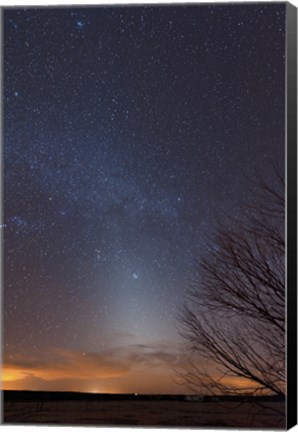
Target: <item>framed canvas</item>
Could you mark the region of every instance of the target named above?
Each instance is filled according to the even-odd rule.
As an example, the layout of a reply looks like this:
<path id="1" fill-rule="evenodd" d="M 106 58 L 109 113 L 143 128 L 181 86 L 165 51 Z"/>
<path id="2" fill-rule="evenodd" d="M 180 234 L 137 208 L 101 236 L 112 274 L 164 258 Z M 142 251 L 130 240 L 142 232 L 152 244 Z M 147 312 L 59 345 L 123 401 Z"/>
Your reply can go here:
<path id="1" fill-rule="evenodd" d="M 2 7 L 2 139 L 2 313 L 2 423 L 6 425 L 111 426 L 273 429 L 291 428 L 297 421 L 297 107 L 297 8 L 288 2 L 223 3 L 127 4 Z"/>

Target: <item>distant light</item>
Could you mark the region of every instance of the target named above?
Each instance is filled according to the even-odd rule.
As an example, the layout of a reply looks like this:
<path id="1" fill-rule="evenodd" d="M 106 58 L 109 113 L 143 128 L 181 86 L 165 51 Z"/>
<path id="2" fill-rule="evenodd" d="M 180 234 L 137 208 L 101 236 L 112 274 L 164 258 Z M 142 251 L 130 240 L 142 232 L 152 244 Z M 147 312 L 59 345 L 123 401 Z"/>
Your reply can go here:
<path id="1" fill-rule="evenodd" d="M 133 273 L 132 278 L 133 276 L 133 279 L 137 280 L 139 277 L 136 273 Z"/>

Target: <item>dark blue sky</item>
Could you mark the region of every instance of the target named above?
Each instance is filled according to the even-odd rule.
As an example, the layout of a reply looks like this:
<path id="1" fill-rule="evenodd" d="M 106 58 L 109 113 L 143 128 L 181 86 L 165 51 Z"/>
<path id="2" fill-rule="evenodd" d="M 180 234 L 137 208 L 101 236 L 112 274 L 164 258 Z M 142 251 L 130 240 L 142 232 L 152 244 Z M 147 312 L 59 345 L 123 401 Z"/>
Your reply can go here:
<path id="1" fill-rule="evenodd" d="M 177 303 L 184 297 L 191 264 L 204 250 L 215 221 L 227 212 L 238 217 L 238 204 L 253 196 L 252 182 L 258 171 L 270 181 L 270 160 L 283 162 L 285 143 L 285 3 L 258 4 L 121 7 L 4 9 L 4 217 L 2 228 L 4 235 L 4 359 L 16 378 L 9 380 L 11 388 L 37 388 L 91 390 L 92 379 L 98 383 L 96 390 L 169 392 L 177 390 L 169 377 L 179 358 L 182 343 L 176 331 Z M 95 372 L 87 377 L 74 372 L 72 376 L 54 375 L 63 365 L 76 363 Z M 140 382 L 138 373 L 146 377 Z"/>

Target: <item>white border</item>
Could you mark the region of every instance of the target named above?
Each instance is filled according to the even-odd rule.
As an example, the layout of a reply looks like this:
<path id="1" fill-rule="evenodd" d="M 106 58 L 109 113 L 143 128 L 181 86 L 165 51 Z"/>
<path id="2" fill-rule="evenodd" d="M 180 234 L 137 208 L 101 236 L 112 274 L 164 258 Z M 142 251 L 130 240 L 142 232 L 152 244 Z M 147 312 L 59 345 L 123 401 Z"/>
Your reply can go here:
<path id="1" fill-rule="evenodd" d="M 8 1 L 10 0 L 0 3 L 0 7 L 33 6 L 41 6 L 45 7 L 49 6 L 56 7 L 67 5 L 71 6 L 76 5 L 87 7 L 90 5 L 96 5 L 98 6 L 124 4 L 128 5 L 135 4 L 159 4 L 192 3 L 263 3 L 265 2 L 270 3 L 283 2 L 283 0 L 279 1 L 265 0 L 245 0 L 241 1 L 237 0 L 218 0 L 214 1 L 206 0 L 189 0 L 185 1 L 181 0 L 127 0 L 106 0 L 102 1 L 94 0 L 88 0 L 85 4 L 83 0 L 65 0 L 61 1 L 53 0 L 42 1 L 32 0 L 18 0 Z M 13 426 L 0 424 L 2 428 L 12 432 L 25 432 L 38 429 L 38 431 L 45 432 L 49 432 L 49 428 L 54 427 L 56 432 L 57 431 L 61 432 L 68 431 L 88 432 L 86 431 L 120 432 L 128 430 L 132 432 L 144 432 L 144 430 L 150 432 L 157 432 L 163 428 L 139 428 L 135 427 L 131 428 L 127 427 L 95 427 L 91 426 L 82 427 L 60 426 L 50 425 L 46 426 L 30 425 L 19 425 Z M 177 431 L 181 430 L 190 431 L 198 430 L 202 432 L 217 432 L 227 430 L 218 428 L 214 429 L 189 428 L 187 429 L 173 428 L 168 430 Z M 289 2 L 298 8 L 298 0 L 292 0 Z M 241 432 L 252 432 L 252 429 L 241 429 Z M 298 432 L 298 426 L 291 429 L 294 432 Z M 232 431 L 236 431 L 238 430 L 233 428 Z M 0 109 L 1 115 L 2 113 L 2 109 Z M 1 48 L 0 53 L 3 53 Z"/>

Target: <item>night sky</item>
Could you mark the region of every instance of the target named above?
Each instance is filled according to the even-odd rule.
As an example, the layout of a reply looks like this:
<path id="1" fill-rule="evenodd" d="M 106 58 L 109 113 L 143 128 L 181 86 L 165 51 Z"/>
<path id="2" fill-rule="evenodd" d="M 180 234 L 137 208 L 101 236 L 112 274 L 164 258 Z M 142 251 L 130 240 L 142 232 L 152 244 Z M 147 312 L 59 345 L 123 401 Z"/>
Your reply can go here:
<path id="1" fill-rule="evenodd" d="M 3 64 L 4 71 L 3 94 L 4 103 L 3 138 L 4 189 L 2 231 L 4 243 L 4 299 L 4 388 L 117 392 L 182 393 L 188 390 L 173 383 L 173 372 L 185 347 L 177 331 L 177 305 L 186 293 L 192 262 L 203 252 L 216 220 L 226 213 L 239 217 L 238 204 L 253 196 L 252 182 L 258 172 L 271 181 L 270 160 L 283 162 L 285 149 L 285 4 L 258 4 L 121 7 L 4 9 Z"/>

